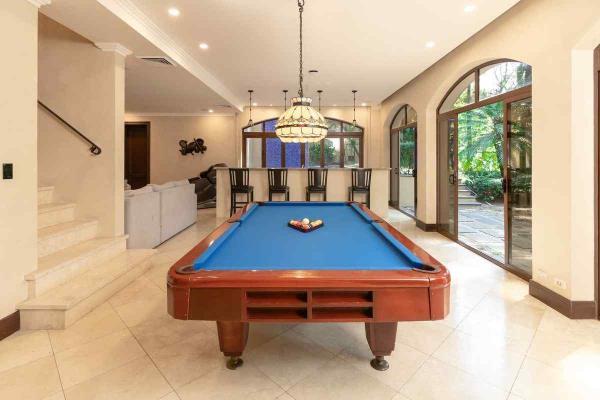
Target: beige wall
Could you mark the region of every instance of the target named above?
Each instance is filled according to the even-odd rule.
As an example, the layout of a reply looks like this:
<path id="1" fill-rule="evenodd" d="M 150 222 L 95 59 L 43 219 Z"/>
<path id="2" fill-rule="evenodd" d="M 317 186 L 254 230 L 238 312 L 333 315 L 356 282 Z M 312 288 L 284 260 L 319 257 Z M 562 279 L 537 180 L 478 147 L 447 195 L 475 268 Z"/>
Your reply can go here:
<path id="1" fill-rule="evenodd" d="M 27 291 L 23 276 L 37 268 L 37 163 L 36 156 L 37 134 L 36 100 L 37 92 L 37 8 L 24 0 L 3 0 L 0 15 L 0 47 L 5 58 L 10 61 L 3 64 L 0 76 L 0 88 L 2 88 L 2 99 L 0 103 L 0 163 L 14 163 L 14 180 L 0 180 L 0 319 L 14 312 L 16 304 L 26 298 Z"/>
<path id="2" fill-rule="evenodd" d="M 382 136 L 380 132 L 381 127 L 380 120 L 380 112 L 378 107 L 356 107 L 356 116 L 357 124 L 364 128 L 364 163 L 365 167 L 388 167 L 390 162 L 384 159 L 389 157 L 389 153 L 383 154 Z M 249 111 L 247 108 L 241 113 L 237 114 L 235 126 L 236 140 L 236 152 L 238 165 L 242 164 L 242 137 L 241 132 L 243 127 L 247 125 L 249 118 Z M 283 107 L 252 107 L 252 118 L 254 122 L 259 122 L 267 119 L 278 118 L 283 112 Z M 321 114 L 326 117 L 334 118 L 351 122 L 353 119 L 353 107 L 322 107 Z"/>
<path id="3" fill-rule="evenodd" d="M 123 193 L 124 69 L 124 57 L 113 52 L 104 52 L 98 49 L 89 41 L 41 14 L 39 20 L 39 99 L 96 143 L 102 148 L 102 155 L 92 156 L 88 150 L 89 146 L 67 128 L 43 110 L 39 110 L 38 160 L 39 164 L 39 184 L 44 185 L 53 185 L 60 200 L 78 203 L 77 213 L 81 217 L 99 218 L 101 234 L 107 236 L 123 234 Z"/>
<path id="4" fill-rule="evenodd" d="M 139 121 L 150 122 L 150 143 L 151 147 L 150 162 L 151 183 L 161 184 L 173 180 L 187 179 L 195 176 L 212 165 L 218 163 L 225 163 L 231 166 L 236 165 L 235 142 L 235 116 L 144 116 L 127 114 L 126 121 L 130 122 Z M 203 154 L 196 154 L 183 156 L 179 151 L 179 140 L 191 141 L 195 138 L 203 138 L 208 150 Z"/>
<path id="5" fill-rule="evenodd" d="M 418 218 L 427 223 L 436 223 L 436 109 L 448 89 L 463 73 L 484 62 L 500 58 L 517 59 L 533 66 L 533 276 L 536 281 L 572 300 L 593 300 L 594 237 L 593 232 L 594 145 L 593 120 L 593 92 L 592 83 L 593 50 L 600 42 L 600 3 L 596 0 L 524 0 L 383 102 L 381 114 L 384 154 L 388 154 L 389 125 L 396 109 L 407 103 L 414 107 L 418 114 L 418 160 L 419 166 L 418 195 L 419 201 Z M 567 289 L 561 289 L 553 283 L 555 277 L 567 281 Z"/>

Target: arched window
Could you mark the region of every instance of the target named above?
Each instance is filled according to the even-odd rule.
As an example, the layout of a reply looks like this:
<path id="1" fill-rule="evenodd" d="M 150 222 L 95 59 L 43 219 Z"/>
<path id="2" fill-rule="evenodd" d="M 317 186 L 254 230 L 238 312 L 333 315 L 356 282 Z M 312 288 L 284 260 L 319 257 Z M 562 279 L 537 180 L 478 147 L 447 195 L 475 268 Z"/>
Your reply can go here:
<path id="1" fill-rule="evenodd" d="M 363 166 L 363 139 L 364 129 L 349 122 L 331 118 L 325 118 L 329 126 L 327 137 L 319 142 L 307 144 L 295 143 L 282 143 L 275 133 L 275 126 L 278 119 L 271 119 L 259 122 L 250 127 L 246 127 L 242 129 L 243 143 L 243 165 L 250 168 L 254 167 L 273 168 L 285 167 L 290 168 L 304 168 L 327 167 L 354 168 Z"/>
<path id="2" fill-rule="evenodd" d="M 392 121 L 390 128 L 390 162 L 391 166 L 390 183 L 390 204 L 394 207 L 406 214 L 412 217 L 416 217 L 417 195 L 417 112 L 409 105 L 404 105 L 397 112 Z"/>
<path id="3" fill-rule="evenodd" d="M 478 67 L 468 72 L 450 89 L 438 108 L 438 198 L 437 221 L 438 231 L 481 254 L 523 277 L 531 277 L 532 209 L 531 197 L 532 153 L 532 69 L 528 64 L 512 60 L 498 60 Z"/>

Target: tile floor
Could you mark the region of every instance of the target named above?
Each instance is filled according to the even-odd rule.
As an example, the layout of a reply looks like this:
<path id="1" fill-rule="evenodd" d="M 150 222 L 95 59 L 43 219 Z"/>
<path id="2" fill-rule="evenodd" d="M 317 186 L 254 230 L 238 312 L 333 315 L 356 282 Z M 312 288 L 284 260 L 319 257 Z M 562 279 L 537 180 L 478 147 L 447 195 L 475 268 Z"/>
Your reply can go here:
<path id="1" fill-rule="evenodd" d="M 442 322 L 399 323 L 396 350 L 390 358 L 391 369 L 379 373 L 369 366 L 370 354 L 361 324 L 252 325 L 243 368 L 236 371 L 227 370 L 219 350 L 214 323 L 172 320 L 165 312 L 165 274 L 169 266 L 215 226 L 214 210 L 201 210 L 198 223 L 158 248 L 151 271 L 65 331 L 21 331 L 0 342 L 0 399 L 112 399 L 176 400 L 201 399 L 297 399 L 382 399 L 405 400 L 451 399 L 568 400 L 600 398 L 600 321 L 571 321 L 529 296 L 526 283 L 436 233 L 427 233 L 416 229 L 412 220 L 397 211 L 391 211 L 389 220 L 407 235 L 448 266 L 453 276 L 451 314 Z"/>

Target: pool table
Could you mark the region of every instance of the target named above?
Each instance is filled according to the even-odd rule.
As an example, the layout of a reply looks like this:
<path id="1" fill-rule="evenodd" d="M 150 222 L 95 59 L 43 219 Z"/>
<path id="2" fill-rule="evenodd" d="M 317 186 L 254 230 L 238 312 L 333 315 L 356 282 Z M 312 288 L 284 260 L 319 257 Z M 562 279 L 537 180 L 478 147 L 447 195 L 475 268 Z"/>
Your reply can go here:
<path id="1" fill-rule="evenodd" d="M 384 370 L 390 367 L 385 359 L 394 349 L 397 321 L 442 320 L 449 312 L 450 274 L 444 266 L 394 228 L 363 205 L 352 202 L 261 202 L 249 204 L 217 228 L 170 268 L 167 279 L 168 313 L 176 319 L 217 321 L 220 350 L 228 357 L 227 368 L 234 369 L 242 364 L 241 356 L 247 341 L 250 323 L 364 322 L 367 341 L 375 357 L 370 361 L 374 369 Z M 301 232 L 288 226 L 289 220 L 306 218 L 312 221 L 318 219 L 324 222 L 322 227 L 311 232 Z"/>

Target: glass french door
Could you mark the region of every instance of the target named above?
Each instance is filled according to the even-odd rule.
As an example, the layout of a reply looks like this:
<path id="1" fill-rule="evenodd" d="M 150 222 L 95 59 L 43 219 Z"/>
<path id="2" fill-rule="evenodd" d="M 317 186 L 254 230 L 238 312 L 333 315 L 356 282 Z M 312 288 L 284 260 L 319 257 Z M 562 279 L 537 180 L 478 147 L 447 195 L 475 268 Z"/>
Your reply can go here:
<path id="1" fill-rule="evenodd" d="M 417 164 L 416 142 L 417 128 L 414 126 L 410 126 L 403 129 L 399 132 L 399 197 L 399 209 L 409 216 L 416 217 L 416 194 Z"/>
<path id="2" fill-rule="evenodd" d="M 521 95 L 508 97 L 498 102 L 471 108 L 460 112 L 441 115 L 438 120 L 438 207 L 437 219 L 438 231 L 522 276 L 530 278 L 532 265 L 532 190 L 531 186 L 532 164 L 532 98 Z"/>
<path id="3" fill-rule="evenodd" d="M 439 123 L 438 148 L 438 192 L 437 221 L 438 231 L 443 234 L 455 240 L 457 239 L 457 223 L 458 219 L 457 198 L 457 183 L 458 179 L 457 162 L 457 114 L 440 118 Z"/>
<path id="4" fill-rule="evenodd" d="M 529 98 L 508 103 L 507 138 L 507 203 L 508 207 L 507 252 L 507 263 L 528 275 L 532 274 L 532 188 L 531 184 L 532 168 L 532 98 Z"/>

